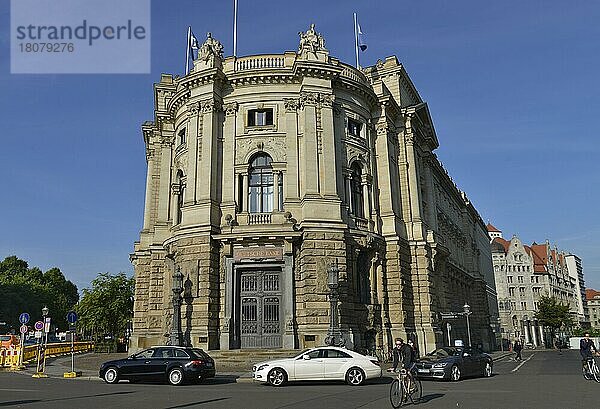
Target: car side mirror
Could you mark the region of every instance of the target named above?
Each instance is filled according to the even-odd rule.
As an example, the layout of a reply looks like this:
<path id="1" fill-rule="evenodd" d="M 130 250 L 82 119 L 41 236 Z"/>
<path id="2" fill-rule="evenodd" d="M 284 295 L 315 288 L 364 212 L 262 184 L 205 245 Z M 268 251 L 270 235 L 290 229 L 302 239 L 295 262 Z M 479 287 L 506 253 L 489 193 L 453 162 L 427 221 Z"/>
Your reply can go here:
<path id="1" fill-rule="evenodd" d="M 134 360 L 137 358 L 133 355 L 131 356 L 129 356 L 128 359 Z"/>
<path id="2" fill-rule="evenodd" d="M 471 355 L 470 354 L 466 352 L 464 352 L 463 355 L 463 357 L 467 357 Z"/>
<path id="3" fill-rule="evenodd" d="M 303 354 L 303 359 L 305 360 L 309 360 L 311 359 L 310 355 L 306 354 L 304 356 Z"/>

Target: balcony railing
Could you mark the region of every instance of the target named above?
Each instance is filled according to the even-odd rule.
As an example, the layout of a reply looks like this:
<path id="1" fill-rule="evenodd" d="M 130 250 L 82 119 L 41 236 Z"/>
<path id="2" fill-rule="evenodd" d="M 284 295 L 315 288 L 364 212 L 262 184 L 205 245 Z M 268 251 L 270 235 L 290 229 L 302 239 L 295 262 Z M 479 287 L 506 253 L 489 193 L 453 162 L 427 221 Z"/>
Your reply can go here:
<path id="1" fill-rule="evenodd" d="M 249 213 L 248 218 L 248 223 L 249 225 L 258 224 L 268 224 L 272 223 L 272 213 Z"/>

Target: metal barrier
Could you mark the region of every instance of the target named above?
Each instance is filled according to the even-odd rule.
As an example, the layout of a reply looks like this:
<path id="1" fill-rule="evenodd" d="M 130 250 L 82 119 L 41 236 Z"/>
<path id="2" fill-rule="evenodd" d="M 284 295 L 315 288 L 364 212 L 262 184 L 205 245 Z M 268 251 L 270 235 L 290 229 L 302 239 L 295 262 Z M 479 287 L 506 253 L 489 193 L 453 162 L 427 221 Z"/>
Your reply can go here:
<path id="1" fill-rule="evenodd" d="M 0 367 L 9 368 L 18 368 L 21 349 L 20 347 L 6 349 L 2 348 L 0 352 Z M 71 343 L 51 343 L 46 345 L 46 356 L 53 357 L 63 355 L 67 355 L 71 353 Z M 38 345 L 30 345 L 23 348 L 23 363 L 27 363 L 36 360 Z M 74 342 L 74 352 L 92 352 L 94 347 L 94 342 Z"/>

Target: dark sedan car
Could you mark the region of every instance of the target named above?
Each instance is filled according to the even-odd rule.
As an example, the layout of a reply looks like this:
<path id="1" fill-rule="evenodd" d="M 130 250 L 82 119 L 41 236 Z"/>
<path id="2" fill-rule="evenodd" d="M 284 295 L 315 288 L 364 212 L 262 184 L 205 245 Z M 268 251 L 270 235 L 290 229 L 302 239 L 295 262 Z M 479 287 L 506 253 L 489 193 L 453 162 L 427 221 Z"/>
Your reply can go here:
<path id="1" fill-rule="evenodd" d="M 187 381 L 194 381 L 198 382 L 215 376 L 215 369 L 214 360 L 201 349 L 185 347 L 165 346 L 160 346 L 147 349 L 124 359 L 109 361 L 102 364 L 99 371 L 99 376 L 107 383 L 112 384 L 124 379 L 134 382 L 145 380 L 166 380 L 173 385 L 179 385 Z"/>
<path id="2" fill-rule="evenodd" d="M 491 357 L 487 354 L 475 348 L 467 347 L 442 347 L 426 355 L 418 360 L 416 366 L 418 377 L 424 379 L 443 379 L 455 381 L 468 376 L 483 376 L 488 377 L 492 375 L 492 368 L 493 362 Z"/>

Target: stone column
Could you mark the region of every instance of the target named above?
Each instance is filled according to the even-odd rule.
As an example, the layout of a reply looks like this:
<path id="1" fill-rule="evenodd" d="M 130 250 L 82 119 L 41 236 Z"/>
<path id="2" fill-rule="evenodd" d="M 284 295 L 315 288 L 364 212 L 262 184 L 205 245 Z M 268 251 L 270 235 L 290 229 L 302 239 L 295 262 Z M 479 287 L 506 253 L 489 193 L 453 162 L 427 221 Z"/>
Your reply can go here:
<path id="1" fill-rule="evenodd" d="M 172 137 L 163 137 L 161 144 L 160 175 L 159 189 L 158 212 L 158 220 L 165 223 L 169 217 L 169 206 L 171 197 L 170 187 L 171 181 L 172 146 L 174 141 Z"/>
<path id="2" fill-rule="evenodd" d="M 174 226 L 180 223 L 180 221 L 178 218 L 178 206 L 180 191 L 180 185 L 178 184 L 173 184 L 171 187 L 171 214 L 172 226 Z"/>
<path id="3" fill-rule="evenodd" d="M 247 212 L 249 212 L 248 204 L 249 186 L 249 182 L 248 178 L 249 176 L 247 172 L 245 172 L 242 176 L 243 180 L 242 203 L 242 211 Z"/>
<path id="4" fill-rule="evenodd" d="M 277 170 L 273 170 L 273 207 L 272 205 L 273 211 L 280 211 L 279 206 L 279 178 L 280 172 Z"/>
<path id="5" fill-rule="evenodd" d="M 540 345 L 543 347 L 545 347 L 545 343 L 544 336 L 543 327 L 540 323 L 539 325 L 539 329 Z"/>
<path id="6" fill-rule="evenodd" d="M 238 102 L 232 102 L 224 105 L 225 119 L 223 129 L 223 167 L 222 171 L 223 177 L 222 196 L 223 206 L 232 207 L 237 199 L 235 195 L 237 181 L 235 177 L 235 160 L 236 116 L 238 109 Z M 227 209 L 227 212 L 233 213 L 233 210 Z"/>
<path id="7" fill-rule="evenodd" d="M 186 180 L 189 186 L 189 187 L 184 198 L 185 203 L 190 202 L 195 203 L 197 198 L 196 185 L 196 179 L 202 176 L 198 176 L 198 149 L 199 135 L 201 136 L 198 127 L 198 119 L 199 107 L 197 102 L 187 105 L 188 122 L 186 132 L 187 139 L 186 142 L 188 149 L 187 155 L 188 157 L 186 173 Z"/>
<path id="8" fill-rule="evenodd" d="M 318 151 L 321 155 L 320 164 L 320 179 L 321 193 L 325 196 L 333 197 L 337 198 L 337 179 L 338 175 L 336 171 L 336 145 L 333 116 L 333 105 L 334 95 L 330 94 L 320 94 L 319 100 L 320 112 L 320 124 L 317 124 L 318 140 Z"/>
<path id="9" fill-rule="evenodd" d="M 533 341 L 534 346 L 536 347 L 538 346 L 537 333 L 537 329 L 535 323 L 535 321 L 531 326 L 531 330 Z"/>
<path id="10" fill-rule="evenodd" d="M 298 140 L 297 111 L 299 104 L 297 99 L 284 99 L 286 132 L 287 160 L 286 168 L 288 177 L 284 181 L 285 185 L 284 190 L 285 194 L 284 199 L 286 202 L 290 200 L 293 201 L 299 199 L 299 186 L 298 147 Z"/>
<path id="11" fill-rule="evenodd" d="M 523 329 L 525 340 L 525 344 L 529 343 L 530 341 L 529 327 L 528 326 L 527 321 L 524 320 L 523 323 Z"/>
<path id="12" fill-rule="evenodd" d="M 423 240 L 421 209 L 421 192 L 419 187 L 420 185 L 417 170 L 417 155 L 414 148 L 415 136 L 412 131 L 412 124 L 411 126 L 412 115 L 409 114 L 406 119 L 405 143 L 408 178 L 408 187 L 410 190 L 409 198 L 411 223 L 414 227 L 410 233 L 409 238 L 416 240 Z"/>
<path id="13" fill-rule="evenodd" d="M 346 196 L 347 200 L 346 200 L 348 208 L 348 214 L 349 214 L 353 213 L 352 204 L 352 200 L 351 179 L 351 175 L 348 171 L 348 173 L 346 173 L 344 177 L 345 179 L 345 184 Z"/>
<path id="14" fill-rule="evenodd" d="M 318 94 L 313 92 L 301 92 L 301 106 L 304 111 L 304 134 L 303 138 L 304 142 L 304 152 L 305 158 L 315 158 L 315 166 L 308 166 L 303 168 L 304 179 L 303 177 L 305 190 L 303 195 L 315 195 L 319 193 L 319 178 L 320 168 L 317 137 L 316 122 L 316 108 L 318 101 Z"/>
<path id="15" fill-rule="evenodd" d="M 364 179 L 362 184 L 363 196 L 363 210 L 364 218 L 368 220 L 370 220 L 371 219 L 370 214 L 371 216 L 370 195 L 370 191 L 368 182 Z"/>

